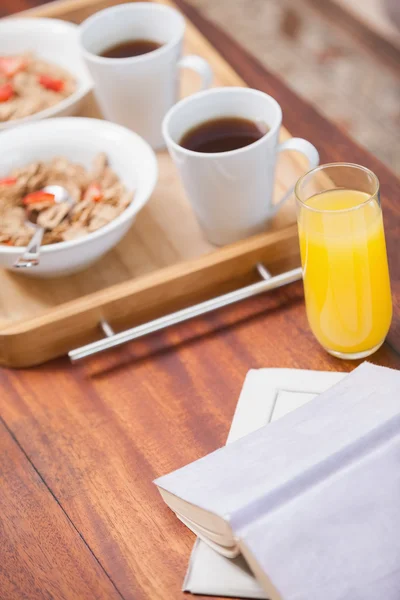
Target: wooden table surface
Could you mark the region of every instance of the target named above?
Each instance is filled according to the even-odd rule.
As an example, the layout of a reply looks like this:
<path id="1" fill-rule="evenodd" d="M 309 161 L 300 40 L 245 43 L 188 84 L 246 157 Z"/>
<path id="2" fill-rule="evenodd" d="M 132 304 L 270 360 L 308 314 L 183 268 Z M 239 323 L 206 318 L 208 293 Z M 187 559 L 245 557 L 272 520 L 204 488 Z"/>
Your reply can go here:
<path id="1" fill-rule="evenodd" d="M 348 371 L 356 364 L 335 360 L 324 352 L 311 335 L 306 321 L 301 284 L 294 285 L 245 302 L 131 344 L 79 366 L 71 366 L 66 358 L 30 370 L 0 370 L 0 600 L 39 599 L 177 599 L 184 596 L 180 590 L 194 538 L 163 504 L 151 480 L 211 451 L 224 444 L 245 373 L 252 367 L 291 367 Z M 272 94 L 282 104 L 286 125 L 293 134 L 307 137 L 320 149 L 323 162 L 343 160 L 360 163 L 372 168 L 380 178 L 393 288 L 395 313 L 388 341 L 371 360 L 400 369 L 400 275 L 399 252 L 400 222 L 400 183 L 389 170 L 299 98 L 227 36 L 181 0 L 176 2 L 250 85 Z"/>

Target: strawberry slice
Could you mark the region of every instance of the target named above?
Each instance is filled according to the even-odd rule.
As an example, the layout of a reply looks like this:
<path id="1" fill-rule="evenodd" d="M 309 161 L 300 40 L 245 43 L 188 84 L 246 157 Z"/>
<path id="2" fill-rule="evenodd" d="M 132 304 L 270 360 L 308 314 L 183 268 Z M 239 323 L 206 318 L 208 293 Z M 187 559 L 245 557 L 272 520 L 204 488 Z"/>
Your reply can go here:
<path id="1" fill-rule="evenodd" d="M 45 202 L 55 203 L 55 198 L 54 194 L 53 194 L 39 190 L 40 191 L 33 192 L 26 195 L 23 200 L 23 205 L 27 206 L 38 203 Z"/>
<path id="2" fill-rule="evenodd" d="M 10 177 L 6 177 L 4 178 L 0 178 L 0 186 L 9 186 L 13 185 L 17 182 L 17 178 Z"/>
<path id="3" fill-rule="evenodd" d="M 99 202 L 103 198 L 103 194 L 101 188 L 99 184 L 95 182 L 91 182 L 93 183 L 90 183 L 84 194 L 83 199 L 84 200 L 91 200 L 89 201 Z"/>
<path id="4" fill-rule="evenodd" d="M 0 103 L 8 101 L 10 99 L 14 96 L 14 91 L 12 85 L 9 83 L 5 83 L 7 84 L 0 85 Z"/>
<path id="5" fill-rule="evenodd" d="M 63 91 L 65 84 L 64 80 L 60 79 L 56 79 L 44 74 L 38 76 L 38 80 L 39 82 L 43 87 L 52 91 L 59 92 Z"/>
<path id="6" fill-rule="evenodd" d="M 25 69 L 28 63 L 24 57 L 14 56 L 0 56 L 0 72 L 5 76 L 11 78 L 19 72 Z"/>

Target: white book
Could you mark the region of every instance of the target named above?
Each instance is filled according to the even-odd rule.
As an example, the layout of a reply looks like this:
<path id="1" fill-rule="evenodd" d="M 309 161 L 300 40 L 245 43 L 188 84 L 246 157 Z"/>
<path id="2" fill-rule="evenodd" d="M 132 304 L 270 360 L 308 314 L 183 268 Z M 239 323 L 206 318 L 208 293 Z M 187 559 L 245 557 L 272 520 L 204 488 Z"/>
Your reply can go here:
<path id="1" fill-rule="evenodd" d="M 298 408 L 342 379 L 346 373 L 340 373 L 292 369 L 264 369 L 250 370 L 245 379 L 226 443 L 230 443 Z M 242 556 L 230 559 L 213 550 L 206 542 L 198 539 L 193 548 L 183 586 L 183 591 L 195 594 L 244 598 L 267 599 L 266 595 Z"/>
<path id="2" fill-rule="evenodd" d="M 213 547 L 226 556 L 242 553 L 270 600 L 346 600 L 350 598 L 398 600 L 400 587 L 400 540 L 395 526 L 400 520 L 400 373 L 365 363 L 329 390 L 288 415 L 157 481 L 161 494 L 168 505 Z"/>

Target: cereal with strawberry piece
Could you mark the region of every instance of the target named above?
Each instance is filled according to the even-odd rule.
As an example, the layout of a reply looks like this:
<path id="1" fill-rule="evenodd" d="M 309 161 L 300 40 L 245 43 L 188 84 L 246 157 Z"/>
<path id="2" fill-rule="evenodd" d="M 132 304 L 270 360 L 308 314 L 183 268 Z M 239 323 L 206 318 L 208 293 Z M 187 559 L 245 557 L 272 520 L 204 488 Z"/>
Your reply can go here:
<path id="1" fill-rule="evenodd" d="M 26 221 L 32 221 L 46 228 L 42 244 L 50 244 L 77 239 L 107 225 L 125 210 L 132 200 L 133 194 L 127 190 L 110 166 L 105 153 L 99 153 L 94 159 L 91 170 L 87 170 L 81 165 L 73 163 L 63 157 L 55 157 L 49 162 L 36 162 L 14 170 L 0 179 L 0 244 L 19 246 L 26 246 L 33 234 L 33 229 Z M 54 195 L 42 190 L 49 185 L 60 185 L 66 189 L 75 203 L 71 211 L 68 203 L 55 203 Z"/>
<path id="2" fill-rule="evenodd" d="M 0 122 L 8 121 L 27 117 L 52 106 L 69 96 L 76 90 L 76 80 L 68 71 L 61 67 L 39 58 L 33 53 L 28 53 L 21 55 L 0 56 Z"/>

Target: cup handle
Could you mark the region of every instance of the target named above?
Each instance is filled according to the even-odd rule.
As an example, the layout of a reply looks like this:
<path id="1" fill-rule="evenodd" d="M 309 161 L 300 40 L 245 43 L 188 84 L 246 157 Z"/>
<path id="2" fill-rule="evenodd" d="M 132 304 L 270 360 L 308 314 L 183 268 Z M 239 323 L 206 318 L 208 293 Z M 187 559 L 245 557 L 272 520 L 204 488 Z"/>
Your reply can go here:
<path id="1" fill-rule="evenodd" d="M 299 138 L 291 138 L 278 145 L 277 153 L 279 153 L 287 150 L 292 151 L 297 151 L 303 154 L 308 160 L 310 170 L 318 166 L 319 162 L 319 154 L 315 146 L 305 139 Z M 275 215 L 279 209 L 287 200 L 293 192 L 295 185 L 293 185 L 284 195 L 279 201 L 278 203 L 273 206 L 271 216 Z"/>
<path id="2" fill-rule="evenodd" d="M 207 89 L 211 86 L 213 78 L 213 73 L 211 68 L 209 64 L 206 60 L 199 56 L 195 55 L 188 55 L 180 59 L 178 63 L 178 68 L 187 68 L 192 70 L 199 74 L 201 78 L 201 86 L 200 91 Z"/>

